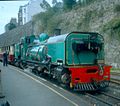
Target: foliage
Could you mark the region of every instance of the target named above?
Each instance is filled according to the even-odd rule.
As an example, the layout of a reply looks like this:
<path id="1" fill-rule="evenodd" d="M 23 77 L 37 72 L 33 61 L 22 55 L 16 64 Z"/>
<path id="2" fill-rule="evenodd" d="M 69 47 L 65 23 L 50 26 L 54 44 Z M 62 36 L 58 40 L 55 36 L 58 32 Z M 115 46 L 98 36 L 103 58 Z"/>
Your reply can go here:
<path id="1" fill-rule="evenodd" d="M 40 20 L 43 27 L 46 28 L 47 26 L 47 22 L 54 14 L 53 8 L 52 10 L 51 7 L 48 11 L 44 12 L 42 12 L 34 16 L 33 17 L 33 21 L 36 22 L 39 20 Z"/>
<path id="2" fill-rule="evenodd" d="M 32 19 L 35 24 L 38 24 L 38 21 L 40 25 L 39 26 L 39 31 L 45 32 L 46 31 L 48 32 L 46 33 L 53 34 L 54 29 L 55 29 L 61 20 L 58 16 L 58 18 L 54 18 L 59 14 L 60 14 L 61 10 L 60 12 L 61 8 L 61 3 L 60 2 L 56 2 L 56 4 L 52 7 L 51 7 L 47 10 L 44 12 L 38 13 L 38 14 L 33 16 L 33 19 Z"/>
<path id="3" fill-rule="evenodd" d="M 78 0 L 78 3 L 80 6 L 84 6 L 89 5 L 95 1 L 98 1 L 96 0 Z"/>
<path id="4" fill-rule="evenodd" d="M 52 9 L 55 10 L 53 11 L 57 13 L 61 11 L 62 11 L 63 5 L 61 2 L 54 2 Z"/>
<path id="5" fill-rule="evenodd" d="M 13 30 L 12 29 L 16 28 L 16 25 L 12 23 L 10 23 L 8 27 L 9 30 Z"/>
<path id="6" fill-rule="evenodd" d="M 71 10 L 74 5 L 76 4 L 76 0 L 63 0 L 63 6 L 65 10 Z"/>
<path id="7" fill-rule="evenodd" d="M 80 30 L 81 30 L 81 29 L 85 31 L 89 31 L 90 29 L 90 22 L 98 16 L 99 12 L 98 11 L 98 14 L 96 10 L 86 10 L 83 18 L 80 19 L 78 23 L 77 21 L 77 29 Z"/>
<path id="8" fill-rule="evenodd" d="M 120 4 L 116 4 L 118 5 L 115 5 L 114 11 L 116 12 L 120 12 Z"/>
<path id="9" fill-rule="evenodd" d="M 113 68 L 112 67 L 111 72 L 119 72 L 120 74 L 120 68 Z"/>
<path id="10" fill-rule="evenodd" d="M 52 0 L 52 3 L 54 7 L 58 2 L 56 1 L 58 0 Z"/>
<path id="11" fill-rule="evenodd" d="M 57 16 L 59 17 L 54 17 L 54 16 L 50 19 L 49 20 L 49 21 L 47 25 L 47 31 L 51 36 L 53 34 L 55 29 L 59 27 L 58 26 L 62 21 L 61 17 Z"/>
<path id="12" fill-rule="evenodd" d="M 118 18 L 114 19 L 113 19 L 105 25 L 104 26 L 103 30 L 104 28 L 104 30 L 113 29 L 114 30 L 120 28 L 120 19 Z"/>
<path id="13" fill-rule="evenodd" d="M 45 0 L 42 1 L 44 2 L 40 3 L 40 6 L 45 10 L 47 10 L 51 7 L 49 3 Z"/>
<path id="14" fill-rule="evenodd" d="M 108 30 L 109 30 L 113 33 L 110 34 L 113 35 L 113 34 L 120 37 L 120 19 L 118 18 L 114 18 L 116 19 L 113 19 L 109 22 L 103 26 L 103 30 L 104 32 Z"/>

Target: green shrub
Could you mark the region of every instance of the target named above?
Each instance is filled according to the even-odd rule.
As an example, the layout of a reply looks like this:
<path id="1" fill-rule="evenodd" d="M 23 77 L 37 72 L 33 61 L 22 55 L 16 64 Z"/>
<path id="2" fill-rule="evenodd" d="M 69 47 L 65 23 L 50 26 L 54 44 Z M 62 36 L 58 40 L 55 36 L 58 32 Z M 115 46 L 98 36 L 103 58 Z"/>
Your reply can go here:
<path id="1" fill-rule="evenodd" d="M 111 21 L 104 25 L 102 29 L 103 31 L 104 32 L 108 30 L 109 30 L 113 33 L 110 34 L 112 35 L 110 36 L 115 35 L 116 38 L 117 36 L 120 37 L 120 19 L 118 18 L 114 18 L 116 19 L 112 19 Z"/>
<path id="2" fill-rule="evenodd" d="M 50 19 L 54 16 L 55 13 L 53 9 L 51 7 L 50 9 L 44 12 L 38 13 L 38 14 L 33 16 L 33 19 L 32 19 L 34 23 L 37 23 L 39 20 L 41 23 L 42 29 L 46 30 L 44 29 L 46 29 Z"/>
<path id="3" fill-rule="evenodd" d="M 63 2 L 63 6 L 64 10 L 71 10 L 76 3 L 76 0 L 62 0 Z"/>
<path id="4" fill-rule="evenodd" d="M 50 9 L 44 12 L 42 12 L 32 17 L 34 18 L 32 19 L 35 24 L 38 24 L 38 21 L 40 25 L 39 26 L 40 30 L 39 28 L 39 31 L 47 32 L 49 34 L 53 34 L 54 33 L 54 29 L 57 28 L 57 27 L 62 20 L 62 19 L 59 15 L 61 11 L 54 12 L 56 11 L 55 8 L 50 8 Z"/>
<path id="5" fill-rule="evenodd" d="M 47 30 L 48 34 L 51 34 L 49 35 L 54 34 L 54 29 L 58 28 L 59 24 L 62 22 L 62 18 L 55 16 L 52 17 L 52 18 L 48 20 L 47 26 Z"/>
<path id="6" fill-rule="evenodd" d="M 114 11 L 116 12 L 120 12 L 120 5 L 118 4 L 116 5 L 115 6 Z"/>
<path id="7" fill-rule="evenodd" d="M 78 0 L 78 4 L 82 7 L 90 5 L 90 4 L 95 2 L 96 1 L 98 0 Z"/>
<path id="8" fill-rule="evenodd" d="M 11 30 L 17 27 L 16 26 L 16 25 L 12 23 L 9 23 L 8 29 Z"/>
<path id="9" fill-rule="evenodd" d="M 118 18 L 114 19 L 113 19 L 109 22 L 103 26 L 103 30 L 105 30 L 114 29 L 112 30 L 119 29 L 120 27 L 120 19 Z"/>

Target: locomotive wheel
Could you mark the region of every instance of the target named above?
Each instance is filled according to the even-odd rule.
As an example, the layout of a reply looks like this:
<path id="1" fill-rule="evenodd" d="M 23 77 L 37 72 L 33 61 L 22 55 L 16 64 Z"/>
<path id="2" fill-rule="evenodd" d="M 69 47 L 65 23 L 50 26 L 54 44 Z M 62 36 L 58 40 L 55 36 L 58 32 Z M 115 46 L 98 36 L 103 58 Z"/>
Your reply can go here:
<path id="1" fill-rule="evenodd" d="M 66 73 L 64 73 L 61 77 L 61 79 L 62 83 L 67 84 L 71 83 L 70 82 L 70 75 Z"/>
<path id="2" fill-rule="evenodd" d="M 23 69 L 28 68 L 26 67 L 27 65 L 22 63 L 21 61 L 19 64 L 19 67 Z"/>

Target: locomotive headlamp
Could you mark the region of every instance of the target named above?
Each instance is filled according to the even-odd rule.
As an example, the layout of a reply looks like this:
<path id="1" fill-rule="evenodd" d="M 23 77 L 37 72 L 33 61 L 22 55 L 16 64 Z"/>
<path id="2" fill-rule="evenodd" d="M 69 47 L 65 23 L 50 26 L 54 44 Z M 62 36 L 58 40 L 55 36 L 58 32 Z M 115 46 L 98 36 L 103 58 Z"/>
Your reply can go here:
<path id="1" fill-rule="evenodd" d="M 59 59 L 57 61 L 58 66 L 59 65 L 63 65 L 63 60 Z"/>

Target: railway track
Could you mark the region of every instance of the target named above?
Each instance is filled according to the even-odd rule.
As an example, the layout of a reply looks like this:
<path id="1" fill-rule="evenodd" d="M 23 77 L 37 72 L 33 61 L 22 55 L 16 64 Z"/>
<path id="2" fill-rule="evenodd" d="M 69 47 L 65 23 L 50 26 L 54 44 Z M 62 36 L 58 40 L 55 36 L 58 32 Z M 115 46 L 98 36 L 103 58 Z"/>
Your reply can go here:
<path id="1" fill-rule="evenodd" d="M 106 100 L 99 98 L 98 97 L 94 95 L 89 93 L 85 93 L 87 96 L 99 101 L 107 105 L 111 106 L 115 105 L 114 104 L 107 102 L 106 101 Z"/>
<path id="2" fill-rule="evenodd" d="M 120 72 L 111 72 L 111 75 L 115 75 L 120 76 Z"/>
<path id="3" fill-rule="evenodd" d="M 110 82 L 120 85 L 120 80 L 112 78 L 111 78 Z"/>
<path id="4" fill-rule="evenodd" d="M 120 78 L 119 80 L 120 76 L 120 73 L 111 73 L 111 80 L 109 80 L 113 83 L 120 85 Z"/>
<path id="5" fill-rule="evenodd" d="M 92 98 L 93 99 L 94 99 L 100 102 L 106 104 L 104 105 L 113 106 L 120 106 L 120 98 L 118 97 L 116 97 L 112 95 L 102 92 L 96 92 L 99 94 L 95 95 L 97 94 L 86 93 L 84 94 Z"/>
<path id="6" fill-rule="evenodd" d="M 117 97 L 110 94 L 103 92 L 99 92 L 102 94 L 110 97 L 119 101 L 120 101 L 120 97 Z"/>
<path id="7" fill-rule="evenodd" d="M 120 78 L 119 80 L 120 76 L 120 72 L 111 72 L 111 82 L 116 84 L 120 85 Z"/>

